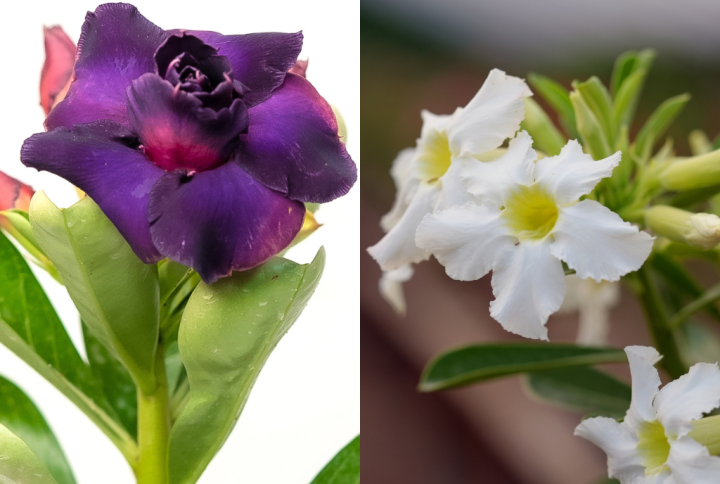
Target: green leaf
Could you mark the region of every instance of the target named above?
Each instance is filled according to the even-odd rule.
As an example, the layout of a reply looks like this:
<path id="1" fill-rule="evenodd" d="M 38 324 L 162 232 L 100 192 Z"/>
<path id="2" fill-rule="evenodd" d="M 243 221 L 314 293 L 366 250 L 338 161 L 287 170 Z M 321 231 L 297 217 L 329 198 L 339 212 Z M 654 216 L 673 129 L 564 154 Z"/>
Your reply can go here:
<path id="1" fill-rule="evenodd" d="M 0 424 L 0 482 L 11 484 L 58 484 L 47 469 L 22 440 L 5 427 Z"/>
<path id="2" fill-rule="evenodd" d="M 637 59 L 637 51 L 628 51 L 621 54 L 616 60 L 612 74 L 610 83 L 612 96 L 615 96 L 626 79 L 634 70 Z"/>
<path id="3" fill-rule="evenodd" d="M 525 117 L 521 124 L 521 128 L 527 131 L 533 139 L 535 146 L 549 156 L 553 156 L 558 154 L 567 141 L 565 138 L 554 125 L 548 116 L 544 111 L 535 101 L 528 97 L 525 97 Z"/>
<path id="4" fill-rule="evenodd" d="M 605 478 L 598 481 L 594 484 L 621 484 L 619 480 L 615 479 L 607 478 Z"/>
<path id="5" fill-rule="evenodd" d="M 159 285 L 156 265 L 144 264 L 135 254 L 116 228 L 89 197 L 85 197 L 68 209 L 59 210 L 42 191 L 33 196 L 30 208 L 30 218 L 36 239 L 60 273 L 67 289 L 83 320 L 94 337 L 125 365 L 133 379 L 145 394 L 151 393 L 156 386 L 153 369 L 159 330 Z"/>
<path id="6" fill-rule="evenodd" d="M 700 324 L 690 321 L 681 327 L 683 336 L 681 348 L 684 359 L 690 366 L 700 362 L 713 363 L 720 361 L 720 342 L 716 334 Z"/>
<path id="7" fill-rule="evenodd" d="M 528 373 L 527 378 L 528 388 L 536 395 L 545 400 L 586 413 L 591 412 L 595 414 L 616 418 L 623 417 L 630 405 L 631 395 L 631 390 L 630 386 L 602 371 L 588 367 L 575 367 Z"/>
<path id="8" fill-rule="evenodd" d="M 0 232 L 0 330 L 0 342 L 13 352 L 53 385 L 85 413 L 120 449 L 127 458 L 134 458 L 135 446 L 132 439 L 117 421 L 89 367 L 83 362 L 44 292 L 22 256 L 10 241 Z"/>
<path id="9" fill-rule="evenodd" d="M 644 161 L 649 159 L 653 147 L 659 138 L 662 136 L 669 126 L 675 119 L 690 99 L 690 94 L 683 94 L 668 99 L 664 102 L 652 113 L 635 139 L 634 148 L 635 153 Z"/>
<path id="10" fill-rule="evenodd" d="M 582 137 L 585 150 L 596 160 L 604 159 L 610 155 L 610 146 L 601 123 L 592 111 L 581 94 L 577 91 L 573 91 L 570 95 L 570 99 L 573 105 L 577 119 L 577 129 Z"/>
<path id="11" fill-rule="evenodd" d="M 448 351 L 433 358 L 424 369 L 419 387 L 421 391 L 433 391 L 457 387 L 495 378 L 532 371 L 592 365 L 602 363 L 627 361 L 625 353 L 621 349 L 584 347 L 568 344 L 524 343 L 491 343 L 466 346 Z"/>
<path id="12" fill-rule="evenodd" d="M 695 156 L 699 156 L 713 151 L 713 146 L 706 134 L 703 130 L 699 129 L 694 129 L 688 136 L 688 141 L 692 155 Z"/>
<path id="13" fill-rule="evenodd" d="M 618 127 L 627 126 L 629 129 L 632 124 L 639 99 L 647 73 L 646 69 L 637 69 L 630 75 L 625 80 L 619 90 L 616 94 L 613 105 L 613 109 L 614 125 Z"/>
<path id="14" fill-rule="evenodd" d="M 101 384 L 102 390 L 122 425 L 133 438 L 137 438 L 137 392 L 134 382 L 125 368 L 88 330 L 87 326 L 83 324 L 83 334 L 87 356 L 93 373 Z"/>
<path id="15" fill-rule="evenodd" d="M 257 376 L 277 343 L 298 317 L 318 284 L 325 263 L 325 251 L 321 248 L 311 265 L 302 265 L 277 257 L 255 269 L 236 273 L 209 286 L 201 282 L 192 295 L 183 314 L 178 341 L 181 356 L 187 372 L 190 390 L 189 398 L 171 431 L 169 456 L 170 470 L 170 484 L 194 484 L 230 433 L 242 410 Z"/>
<path id="16" fill-rule="evenodd" d="M 615 129 L 610 95 L 606 88 L 598 78 L 594 76 L 584 83 L 574 83 L 573 86 L 575 90 L 581 94 L 585 102 L 593 113 L 600 124 L 603 130 L 605 137 L 609 144 L 612 144 L 615 137 Z"/>
<path id="17" fill-rule="evenodd" d="M 22 390 L 13 383 L 0 376 L 0 423 L 16 436 L 22 440 L 58 482 L 65 484 L 72 484 L 76 482 L 71 469 L 57 439 L 38 409 Z M 4 449 L 0 445 L 0 454 L 4 453 Z"/>
<path id="18" fill-rule="evenodd" d="M 360 484 L 360 435 L 354 439 L 337 454 L 314 479 L 311 484 Z"/>
<path id="19" fill-rule="evenodd" d="M 558 114 L 563 126 L 567 131 L 571 138 L 577 138 L 575 113 L 567 90 L 561 85 L 555 81 L 547 77 L 534 73 L 528 74 L 528 81 L 533 88 L 542 96 Z"/>
<path id="20" fill-rule="evenodd" d="M 174 261 L 165 259 L 158 264 L 158 272 L 160 287 L 160 330 L 164 343 L 168 346 L 177 341 L 177 331 L 184 308 L 191 294 L 201 279 L 198 273 L 187 267 Z"/>

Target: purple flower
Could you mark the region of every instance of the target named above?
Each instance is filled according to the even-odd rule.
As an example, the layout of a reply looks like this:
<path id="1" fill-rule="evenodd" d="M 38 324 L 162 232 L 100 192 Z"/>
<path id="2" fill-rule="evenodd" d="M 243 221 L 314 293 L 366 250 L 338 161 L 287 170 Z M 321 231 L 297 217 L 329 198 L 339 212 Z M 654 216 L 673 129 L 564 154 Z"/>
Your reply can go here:
<path id="1" fill-rule="evenodd" d="M 323 203 L 346 194 L 357 178 L 356 168 L 337 135 L 337 123 L 331 108 L 304 77 L 288 72 L 295 64 L 302 45 L 302 34 L 260 33 L 228 36 L 209 31 L 164 31 L 147 20 L 130 4 L 105 4 L 87 16 L 82 29 L 72 83 L 66 98 L 51 111 L 45 122 L 47 132 L 31 136 L 22 147 L 21 159 L 25 165 L 59 174 L 89 194 L 105 212 L 142 260 L 151 264 L 166 256 L 194 268 L 206 282 L 261 264 L 288 246 L 302 226 L 305 210 L 303 202 Z"/>

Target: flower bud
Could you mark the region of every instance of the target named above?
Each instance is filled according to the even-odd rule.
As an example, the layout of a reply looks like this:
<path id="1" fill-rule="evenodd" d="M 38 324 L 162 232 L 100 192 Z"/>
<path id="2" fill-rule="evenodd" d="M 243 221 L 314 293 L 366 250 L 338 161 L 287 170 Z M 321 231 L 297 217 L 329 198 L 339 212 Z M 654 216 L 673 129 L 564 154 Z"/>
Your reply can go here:
<path id="1" fill-rule="evenodd" d="M 693 421 L 693 429 L 689 434 L 690 437 L 702 445 L 708 448 L 709 453 L 716 456 L 720 455 L 720 416 L 717 415 L 703 418 Z"/>
<path id="2" fill-rule="evenodd" d="M 664 188 L 670 190 L 683 191 L 714 186 L 720 184 L 720 149 L 706 154 L 685 159 L 671 164 L 660 175 L 660 182 Z"/>
<path id="3" fill-rule="evenodd" d="M 720 218 L 714 214 L 700 213 L 694 213 L 668 206 L 655 206 L 646 211 L 646 223 L 656 233 L 674 241 L 683 243 L 706 250 L 710 250 L 720 244 Z"/>
<path id="4" fill-rule="evenodd" d="M 70 84 L 75 60 L 76 46 L 60 26 L 44 28 L 45 52 L 46 56 L 41 75 L 40 90 L 41 105 L 47 115 L 55 105 L 64 99 Z"/>

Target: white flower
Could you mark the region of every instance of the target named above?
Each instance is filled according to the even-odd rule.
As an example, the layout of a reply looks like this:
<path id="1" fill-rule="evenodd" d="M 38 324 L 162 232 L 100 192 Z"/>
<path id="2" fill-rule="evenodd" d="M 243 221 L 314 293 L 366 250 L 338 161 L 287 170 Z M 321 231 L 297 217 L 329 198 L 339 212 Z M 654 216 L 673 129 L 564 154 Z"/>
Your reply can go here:
<path id="1" fill-rule="evenodd" d="M 575 273 L 566 277 L 567 293 L 558 312 L 563 313 L 579 312 L 579 324 L 576 342 L 581 345 L 590 346 L 601 346 L 606 345 L 610 328 L 609 324 L 610 310 L 619 302 L 620 294 L 620 284 L 606 281 L 596 282 L 591 279 L 581 279 Z"/>
<path id="2" fill-rule="evenodd" d="M 528 87 L 522 79 L 506 75 L 503 71 L 494 69 L 489 74 L 481 89 L 465 108 L 458 108 L 453 115 L 435 115 L 427 111 L 422 111 L 423 127 L 416 147 L 402 151 L 395 161 L 391 172 L 398 191 L 393 209 L 383 218 L 381 225 L 388 232 L 379 242 L 367 250 L 384 271 L 396 270 L 409 263 L 415 263 L 429 259 L 429 252 L 415 245 L 415 231 L 423 217 L 437 209 L 465 203 L 474 198 L 467 193 L 460 179 L 457 157 L 462 154 L 481 156 L 498 148 L 517 131 L 524 116 L 524 97 L 532 95 Z"/>
<path id="3" fill-rule="evenodd" d="M 408 264 L 398 269 L 390 271 L 384 271 L 379 283 L 379 289 L 382 296 L 395 311 L 398 315 L 403 316 L 406 314 L 406 303 L 403 288 L 403 283 L 408 281 L 412 276 L 414 271 L 411 265 Z"/>
<path id="4" fill-rule="evenodd" d="M 490 304 L 491 314 L 506 330 L 530 338 L 547 339 L 546 323 L 549 315 L 560 309 L 566 290 L 562 260 L 582 278 L 616 281 L 622 276 L 639 268 L 650 254 L 653 239 L 599 203 L 589 199 L 577 202 L 580 197 L 591 192 L 601 179 L 609 176 L 620 161 L 620 152 L 602 160 L 593 161 L 576 141 L 570 141 L 557 156 L 537 160 L 530 136 L 524 131 L 511 141 L 507 153 L 495 160 L 484 163 L 465 155 L 460 174 L 469 192 L 482 201 L 482 205 L 472 202 L 427 215 L 417 229 L 416 244 L 430 252 L 444 265 L 449 276 L 458 280 L 476 280 L 493 270 L 492 283 L 495 300 Z"/>
<path id="5" fill-rule="evenodd" d="M 693 429 L 693 422 L 720 405 L 720 371 L 717 364 L 699 363 L 691 367 L 689 373 L 668 384 L 659 391 L 660 381 L 658 373 L 653 366 L 661 357 L 653 347 L 630 346 L 625 349 L 628 356 L 632 378 L 632 402 L 623 422 L 619 423 L 613 419 L 605 417 L 590 418 L 582 422 L 575 430 L 575 435 L 588 439 L 607 452 L 608 476 L 616 478 L 623 484 L 717 484 L 720 480 L 720 458 L 709 455 L 708 449 L 688 435 Z"/>

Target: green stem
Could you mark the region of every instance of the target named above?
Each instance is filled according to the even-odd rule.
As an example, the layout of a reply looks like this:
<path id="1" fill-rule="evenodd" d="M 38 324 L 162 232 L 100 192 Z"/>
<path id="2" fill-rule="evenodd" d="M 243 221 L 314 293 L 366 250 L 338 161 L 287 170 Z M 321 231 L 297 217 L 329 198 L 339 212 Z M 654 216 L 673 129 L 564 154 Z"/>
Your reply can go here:
<path id="1" fill-rule="evenodd" d="M 670 322 L 670 327 L 674 329 L 682 324 L 687 319 L 694 314 L 716 302 L 720 299 L 720 284 L 713 286 L 707 290 L 697 299 L 693 301 L 678 311 L 672 318 Z"/>
<path id="2" fill-rule="evenodd" d="M 157 387 L 151 394 L 144 394 L 138 388 L 138 447 L 139 453 L 135 473 L 138 484 L 165 484 L 168 479 L 167 454 L 170 428 L 170 416 L 168 400 L 168 391 L 164 355 L 164 346 L 160 343 L 157 349 L 155 368 Z"/>
<path id="3" fill-rule="evenodd" d="M 642 285 L 642 290 L 639 295 L 645 311 L 650 329 L 654 339 L 656 347 L 663 357 L 660 363 L 670 376 L 675 380 L 687 372 L 687 368 L 682 361 L 665 309 L 657 289 L 653 283 L 647 266 L 643 266 L 638 272 L 639 279 Z"/>

